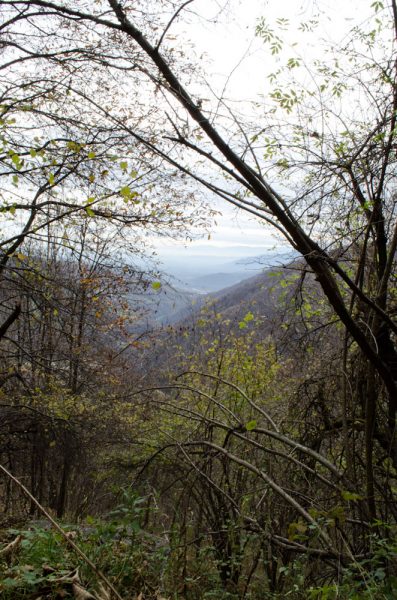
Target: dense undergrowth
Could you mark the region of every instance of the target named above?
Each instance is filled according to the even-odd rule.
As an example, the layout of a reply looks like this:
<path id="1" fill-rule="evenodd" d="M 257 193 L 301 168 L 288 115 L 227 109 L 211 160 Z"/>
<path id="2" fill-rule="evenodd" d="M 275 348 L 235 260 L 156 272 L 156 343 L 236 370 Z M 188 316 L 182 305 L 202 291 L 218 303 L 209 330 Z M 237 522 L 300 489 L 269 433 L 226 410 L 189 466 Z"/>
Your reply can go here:
<path id="1" fill-rule="evenodd" d="M 245 557 L 241 575 L 233 590 L 224 585 L 220 576 L 222 565 L 217 561 L 215 548 L 204 537 L 196 544 L 186 545 L 180 530 L 153 533 L 142 528 L 147 516 L 147 499 L 138 497 L 129 490 L 123 490 L 121 504 L 102 518 L 89 517 L 77 524 L 64 523 L 62 527 L 68 538 L 73 540 L 115 587 L 123 599 L 156 600 L 195 600 L 206 599 L 229 600 L 248 599 L 335 600 L 393 600 L 397 586 L 395 571 L 397 556 L 397 543 L 380 539 L 376 533 L 371 535 L 371 556 L 341 567 L 336 581 L 315 559 L 309 566 L 307 557 L 296 558 L 290 565 L 279 568 L 278 574 L 283 580 L 283 592 L 271 592 L 266 574 L 266 553 L 262 552 L 255 556 L 255 569 L 251 568 L 253 556 Z M 1 531 L 0 567 L 2 574 L 0 585 L 1 595 L 5 600 L 33 599 L 48 600 L 67 598 L 109 600 L 112 594 L 88 565 L 78 557 L 62 536 L 51 528 L 50 521 L 36 519 L 19 526 Z M 307 575 L 318 569 L 318 586 L 309 585 Z M 261 544 L 261 540 L 247 537 L 246 543 Z M 3 552 L 13 540 L 15 545 L 10 552 Z"/>
<path id="2" fill-rule="evenodd" d="M 13 528 L 4 519 L 0 550 L 2 595 L 6 600 L 76 598 L 80 600 L 111 600 L 115 598 L 97 572 L 103 573 L 124 600 L 252 600 L 289 598 L 293 600 L 327 600 L 394 599 L 397 587 L 397 547 L 390 505 L 384 500 L 392 496 L 395 473 L 379 452 L 377 477 L 387 485 L 376 490 L 381 518 L 371 523 L 362 489 L 362 472 L 357 464 L 354 479 L 347 477 L 338 403 L 330 404 L 328 399 L 340 392 L 333 371 L 337 330 L 328 330 L 328 337 L 308 338 L 306 346 L 300 343 L 301 357 L 279 353 L 271 338 L 255 339 L 261 323 L 249 313 L 238 322 L 214 315 L 211 308 L 202 311 L 195 333 L 197 344 L 173 344 L 174 366 L 180 374 L 164 371 L 164 382 L 117 399 L 99 411 L 87 411 L 54 420 L 51 404 L 46 421 L 40 412 L 42 454 L 32 456 L 47 469 L 47 478 L 37 479 L 37 470 L 31 469 L 32 481 L 38 482 L 37 495 L 53 516 L 60 505 L 51 493 L 64 448 L 60 441 L 65 433 L 82 444 L 69 475 L 64 514 L 57 517 L 67 535 L 95 565 L 95 570 L 77 555 L 66 539 L 46 521 L 15 485 L 3 486 L 3 496 Z M 329 350 L 325 364 L 313 354 L 313 342 Z M 19 446 L 36 424 L 31 417 L 21 428 Z M 95 436 L 82 437 L 79 428 L 83 416 L 85 430 L 96 432 Z M 362 444 L 361 429 L 356 427 L 355 448 Z M 80 486 L 83 466 L 86 479 Z"/>

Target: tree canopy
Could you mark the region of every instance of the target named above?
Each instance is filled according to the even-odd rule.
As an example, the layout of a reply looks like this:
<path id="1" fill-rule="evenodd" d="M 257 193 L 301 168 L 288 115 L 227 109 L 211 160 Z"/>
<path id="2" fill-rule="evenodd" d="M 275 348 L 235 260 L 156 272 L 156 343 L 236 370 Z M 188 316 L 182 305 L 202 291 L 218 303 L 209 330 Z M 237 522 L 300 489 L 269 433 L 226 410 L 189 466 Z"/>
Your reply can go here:
<path id="1" fill-rule="evenodd" d="M 244 334 L 255 315 L 249 310 L 239 321 L 240 337 L 223 333 L 226 320 L 218 326 L 223 338 L 205 352 L 206 374 L 200 356 L 190 353 L 194 368 L 184 365 L 191 379 L 164 385 L 154 401 L 175 419 L 163 421 L 160 438 L 151 443 L 157 456 L 175 450 L 176 459 L 165 465 L 191 483 L 190 490 L 199 497 L 190 468 L 206 482 L 207 521 L 224 533 L 232 520 L 240 520 L 284 548 L 345 563 L 361 555 L 352 523 L 358 521 L 363 528 L 395 516 L 393 480 L 397 467 L 397 340 L 395 271 L 397 242 L 396 195 L 397 70 L 396 63 L 397 1 L 371 3 L 372 18 L 353 27 L 338 46 L 324 42 L 320 57 L 306 56 L 293 43 L 293 24 L 282 18 L 273 23 L 264 15 L 252 28 L 267 54 L 280 57 L 275 70 L 268 76 L 268 95 L 241 107 L 206 84 L 206 64 L 192 50 L 176 43 L 172 32 L 179 20 L 194 15 L 196 1 L 86 1 L 0 0 L 3 22 L 1 26 L 1 214 L 10 230 L 2 229 L 0 264 L 4 280 L 2 336 L 20 319 L 21 306 L 9 281 L 40 272 L 39 248 L 45 240 L 48 248 L 62 248 L 65 280 L 78 271 L 80 287 L 64 297 L 75 299 L 70 337 L 74 358 L 70 361 L 68 390 L 80 393 L 76 372 L 91 368 L 81 358 L 85 342 L 82 327 L 88 332 L 99 315 L 88 302 L 110 274 L 101 261 L 103 242 L 111 249 L 128 242 L 134 250 L 150 231 L 180 235 L 191 225 L 206 225 L 205 207 L 216 196 L 269 225 L 299 253 L 299 313 L 308 331 L 328 330 L 335 353 L 330 356 L 296 359 L 295 365 L 306 365 L 307 379 L 295 394 L 317 399 L 323 415 L 321 438 L 305 431 L 304 441 L 295 439 L 293 428 L 283 434 L 262 404 L 255 404 L 256 390 L 272 385 L 277 369 L 276 351 L 267 339 L 246 341 L 246 354 L 254 356 L 266 376 L 263 380 L 244 355 Z M 331 514 L 323 487 L 318 505 L 309 509 L 303 491 L 296 498 L 283 477 L 278 480 L 269 463 L 261 467 L 262 453 L 276 456 L 283 464 L 291 459 L 284 446 L 294 446 L 302 454 L 292 459 L 303 481 L 308 474 L 350 504 L 350 516 Z M 291 522 L 291 549 L 286 534 L 268 532 L 257 505 L 234 494 L 242 471 L 248 486 L 259 480 L 299 519 Z M 214 542 L 219 560 L 224 562 L 221 580 L 237 584 L 241 573 L 232 562 L 244 545 L 233 528 Z M 317 24 L 312 18 L 300 24 L 301 35 L 310 36 Z M 33 306 L 44 296 L 42 280 L 34 282 Z M 325 392 L 338 397 L 333 415 L 323 402 Z M 312 373 L 317 369 L 327 375 L 325 389 L 318 386 Z M 47 309 L 40 324 L 54 336 Z M 336 432 L 338 451 L 326 442 L 329 432 Z M 350 519 L 351 529 L 337 528 L 344 517 Z M 71 256 L 77 257 L 77 271 L 67 265 Z M 63 512 L 64 497 L 58 493 L 59 514 Z M 187 418 L 199 424 L 190 434 Z M 224 521 L 211 513 L 216 503 Z M 309 528 L 317 531 L 315 540 L 305 535 Z M 245 389 L 239 371 L 251 380 Z M 264 436 L 275 444 L 269 449 L 262 441 Z M 229 348 L 239 349 L 236 364 Z M 184 487 L 179 500 L 189 504 Z M 30 259 L 25 249 L 30 243 L 34 249 Z M 328 369 L 337 364 L 335 381 Z M 152 460 L 143 453 L 144 469 Z M 259 417 L 267 420 L 267 427 L 258 425 Z M 307 287 L 311 287 L 312 301 L 307 300 Z M 65 446 L 72 443 L 70 436 L 64 435 Z M 210 386 L 217 379 L 215 393 Z"/>

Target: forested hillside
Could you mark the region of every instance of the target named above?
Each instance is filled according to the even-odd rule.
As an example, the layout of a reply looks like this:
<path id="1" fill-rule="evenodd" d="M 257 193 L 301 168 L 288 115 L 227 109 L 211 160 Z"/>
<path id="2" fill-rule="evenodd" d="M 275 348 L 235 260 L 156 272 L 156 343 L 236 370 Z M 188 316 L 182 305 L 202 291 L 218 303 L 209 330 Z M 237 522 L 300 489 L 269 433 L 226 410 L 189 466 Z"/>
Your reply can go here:
<path id="1" fill-rule="evenodd" d="M 137 600 L 390 599 L 397 597 L 397 299 L 396 270 L 397 0 L 360 2 L 360 11 L 340 2 L 286 3 L 292 14 L 279 17 L 275 1 L 262 6 L 234 1 L 171 0 L 105 1 L 0 0 L 0 592 L 5 599 Z M 279 265 L 207 296 L 185 288 L 182 294 L 161 271 L 155 240 L 169 238 L 186 242 L 209 234 L 223 204 L 247 212 L 280 249 Z M 215 35 L 226 60 L 240 40 L 227 38 L 235 27 L 251 40 L 235 66 L 223 75 L 211 66 L 211 35 Z M 192 282 L 198 280 L 189 265 L 183 265 Z M 284 261 L 286 241 L 294 258 Z"/>

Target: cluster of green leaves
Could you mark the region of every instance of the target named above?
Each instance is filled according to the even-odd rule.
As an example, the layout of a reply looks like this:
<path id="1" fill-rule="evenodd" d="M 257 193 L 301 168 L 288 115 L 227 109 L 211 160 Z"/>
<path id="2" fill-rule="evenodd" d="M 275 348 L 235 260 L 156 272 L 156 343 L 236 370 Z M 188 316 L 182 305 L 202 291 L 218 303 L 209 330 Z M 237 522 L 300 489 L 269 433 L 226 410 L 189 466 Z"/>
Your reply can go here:
<path id="1" fill-rule="evenodd" d="M 307 597 L 311 600 L 393 600 L 396 594 L 397 584 L 396 564 L 397 556 L 397 546 L 396 542 L 372 536 L 373 553 L 368 558 L 352 563 L 349 567 L 342 571 L 339 582 L 330 582 L 322 586 L 310 589 Z"/>
<path id="2" fill-rule="evenodd" d="M 237 600 L 238 596 L 222 588 L 217 571 L 217 561 L 213 547 L 210 542 L 204 543 L 189 565 L 189 572 L 182 578 L 180 572 L 180 560 L 185 551 L 181 532 L 177 526 L 173 527 L 170 538 L 142 530 L 142 522 L 147 509 L 147 498 L 137 496 L 129 487 L 121 491 L 121 503 L 103 518 L 89 517 L 79 525 L 64 524 L 63 529 L 71 535 L 80 548 L 114 585 L 124 598 L 139 597 L 139 593 L 150 600 L 178 600 L 182 598 L 193 600 L 211 599 L 224 600 Z M 10 529 L 6 532 L 8 537 L 22 536 L 22 541 L 18 550 L 7 560 L 0 561 L 0 568 L 3 574 L 0 584 L 1 597 L 7 600 L 16 600 L 44 595 L 48 600 L 74 597 L 71 584 L 72 578 L 78 568 L 79 578 L 87 592 L 94 593 L 98 588 L 98 578 L 87 565 L 76 556 L 59 533 L 50 529 L 49 523 L 38 521 L 29 528 Z"/>
<path id="3" fill-rule="evenodd" d="M 193 556 L 185 579 L 178 579 L 182 532 L 174 526 L 171 536 L 171 549 L 166 540 L 156 537 L 157 544 L 140 528 L 147 499 L 138 497 L 129 490 L 124 490 L 122 501 L 105 519 L 88 518 L 86 522 L 77 526 L 64 525 L 65 531 L 78 531 L 77 543 L 96 565 L 116 586 L 122 595 L 129 598 L 134 594 L 145 593 L 145 597 L 177 600 L 183 597 L 192 600 L 204 599 L 237 600 L 239 594 L 222 588 L 216 569 L 217 561 L 213 547 L 210 542 L 202 544 L 198 552 Z M 67 584 L 77 567 L 86 589 L 94 592 L 98 582 L 96 576 L 85 564 L 80 562 L 66 545 L 59 533 L 53 531 L 45 526 L 33 526 L 28 529 L 8 529 L 8 536 L 21 535 L 23 539 L 19 550 L 7 564 L 4 560 L 1 566 L 3 575 L 0 585 L 2 596 L 5 600 L 10 600 L 35 597 L 40 593 L 45 593 L 47 598 L 72 597 L 71 586 Z M 266 598 L 275 599 L 288 598 L 292 600 L 394 600 L 397 583 L 395 568 L 397 557 L 397 544 L 373 535 L 372 542 L 373 550 L 371 556 L 341 569 L 339 581 L 328 579 L 323 585 L 308 587 L 306 580 L 306 559 L 299 558 L 287 565 L 279 567 L 279 572 L 286 582 L 282 594 L 266 591 Z M 245 597 L 254 600 L 262 599 L 264 590 L 254 585 Z"/>
<path id="4" fill-rule="evenodd" d="M 145 593 L 158 588 L 167 555 L 164 551 L 165 545 L 155 546 L 150 539 L 142 533 L 141 522 L 146 500 L 125 489 L 122 493 L 121 503 L 102 519 L 90 517 L 78 525 L 65 524 L 63 529 L 74 537 L 76 543 L 99 569 L 109 578 L 123 595 L 130 598 L 134 594 Z M 34 597 L 41 592 L 46 594 L 46 598 L 72 597 L 71 578 L 78 568 L 80 579 L 88 590 L 94 591 L 98 586 L 98 578 L 87 565 L 78 558 L 59 533 L 49 528 L 49 524 L 39 523 L 28 528 L 7 530 L 9 537 L 22 535 L 22 543 L 9 562 L 4 561 L 1 568 L 4 575 L 0 584 L 1 596 L 6 600 Z"/>
<path id="5" fill-rule="evenodd" d="M 284 580 L 283 592 L 267 593 L 266 597 L 273 600 L 281 600 L 285 598 L 291 600 L 394 600 L 397 583 L 396 570 L 397 547 L 395 542 L 374 536 L 372 540 L 373 552 L 368 558 L 354 562 L 345 567 L 341 567 L 339 576 L 337 580 L 331 576 L 327 577 L 327 572 L 317 573 L 318 580 L 324 580 L 322 584 L 317 586 L 309 585 L 307 581 L 307 560 L 305 556 L 297 558 L 287 565 L 279 567 L 279 572 Z"/>

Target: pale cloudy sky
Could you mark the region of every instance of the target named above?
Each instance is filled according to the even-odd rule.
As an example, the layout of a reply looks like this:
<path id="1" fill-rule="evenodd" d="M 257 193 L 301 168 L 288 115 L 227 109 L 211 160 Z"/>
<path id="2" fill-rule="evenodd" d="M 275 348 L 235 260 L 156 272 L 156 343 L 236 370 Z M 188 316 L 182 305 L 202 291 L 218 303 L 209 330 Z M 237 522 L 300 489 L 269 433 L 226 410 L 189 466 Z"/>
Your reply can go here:
<path id="1" fill-rule="evenodd" d="M 212 89 L 236 101 L 251 99 L 266 94 L 269 86 L 267 75 L 277 69 L 281 56 L 272 56 L 268 48 L 254 35 L 256 23 L 260 17 L 265 16 L 269 24 L 275 23 L 275 18 L 288 18 L 292 26 L 289 53 L 293 49 L 306 59 L 316 57 L 319 38 L 340 42 L 355 23 L 363 23 L 373 12 L 370 0 L 256 0 L 196 0 L 187 8 L 192 11 L 183 21 L 175 23 L 173 33 L 181 44 L 183 39 L 190 40 L 198 57 L 205 55 L 208 77 Z M 162 239 L 155 242 L 156 249 L 165 266 L 191 258 L 216 256 L 232 260 L 239 257 L 257 256 L 279 246 L 284 251 L 281 241 L 270 228 L 242 211 L 236 212 L 233 208 L 218 200 L 215 206 L 223 213 L 217 217 L 208 241 L 206 233 L 202 238 L 189 243 L 178 242 Z M 313 35 L 297 31 L 300 23 L 315 18 L 321 10 L 321 24 Z M 295 41 L 299 45 L 291 47 Z"/>

